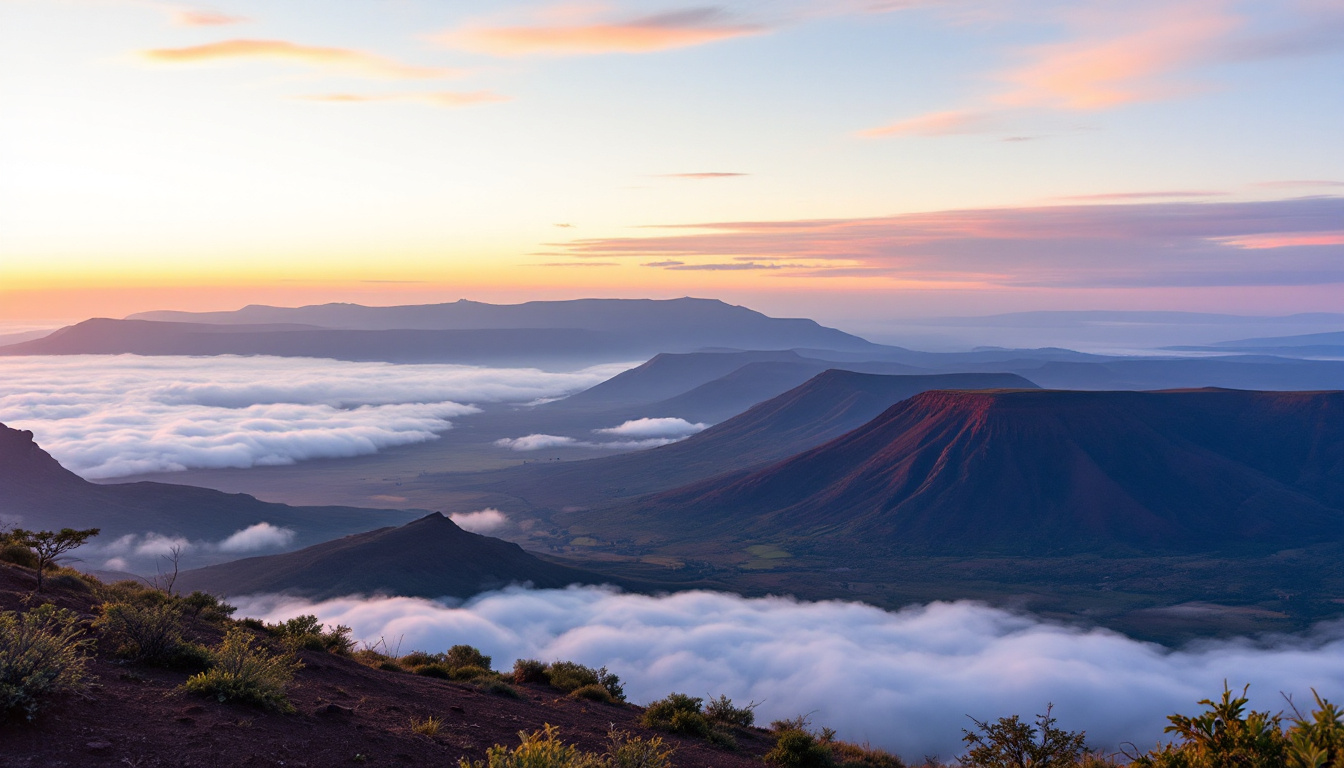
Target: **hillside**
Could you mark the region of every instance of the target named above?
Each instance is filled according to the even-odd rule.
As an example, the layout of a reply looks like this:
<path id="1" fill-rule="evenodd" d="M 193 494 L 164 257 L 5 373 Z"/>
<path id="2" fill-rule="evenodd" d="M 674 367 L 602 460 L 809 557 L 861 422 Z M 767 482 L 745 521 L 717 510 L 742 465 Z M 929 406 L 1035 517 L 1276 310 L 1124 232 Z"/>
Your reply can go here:
<path id="1" fill-rule="evenodd" d="M 467 480 L 467 484 L 523 498 L 532 506 L 559 508 L 607 503 L 614 498 L 641 495 L 730 471 L 779 460 L 812 447 L 859 427 L 898 401 L 931 389 L 977 389 L 997 387 L 1033 388 L 1034 384 L 1014 374 L 951 374 L 924 376 L 895 376 L 827 370 L 799 386 L 685 440 L 659 448 L 584 461 L 529 465 L 486 474 Z"/>
<path id="2" fill-rule="evenodd" d="M 1262 550 L 1344 539 L 1344 393 L 1269 393 L 1209 390 L 1147 393 L 1030 391 L 928 392 L 899 403 L 855 431 L 769 467 L 703 481 L 643 499 L 599 516 L 605 530 L 657 530 L 672 539 L 738 536 L 799 537 L 838 546 L 873 546 L 893 551 L 945 554 L 1043 554 L 1091 551 L 1195 552 L 1234 548 Z"/>
<path id="3" fill-rule="evenodd" d="M 88 482 L 63 467 L 34 441 L 32 432 L 16 430 L 0 424 L 0 518 L 17 522 L 25 528 L 98 527 L 104 530 L 97 543 L 101 544 L 127 534 L 153 533 L 196 540 L 218 541 L 246 527 L 263 522 L 295 531 L 293 545 L 302 546 L 387 523 L 400 524 L 419 515 L 415 512 L 337 507 L 299 507 L 263 502 L 251 496 L 180 485 L 147 482 L 101 485 Z"/>
<path id="4" fill-rule="evenodd" d="M 115 656 L 109 643 L 93 644 L 88 669 L 93 684 L 84 693 L 57 700 L 32 723 L 0 721 L 0 768 L 142 766 L 198 766 L 202 768 L 249 768 L 260 765 L 310 766 L 371 765 L 455 766 L 460 758 L 481 759 L 493 744 L 518 745 L 518 731 L 536 731 L 548 723 L 559 728 L 561 740 L 599 754 L 608 747 L 607 732 L 616 728 L 643 737 L 662 736 L 674 748 L 673 766 L 756 767 L 773 740 L 761 730 L 738 729 L 739 752 L 716 749 L 703 740 L 651 731 L 640 725 L 641 707 L 572 699 L 544 684 L 514 684 L 517 698 L 487 692 L 469 684 L 367 666 L 350 657 L 312 650 L 296 652 L 302 664 L 286 693 L 297 712 L 288 715 L 186 693 L 178 688 L 191 673 L 134 663 Z M 0 561 L 0 610 L 28 610 L 33 579 L 30 571 Z M 74 581 L 49 590 L 45 598 L 86 617 L 94 615 L 104 587 Z M 189 615 L 184 618 L 186 639 L 217 646 L 224 627 Z M 412 722 L 437 717 L 442 723 L 432 736 L 412 731 Z M 279 650 L 280 643 L 256 631 L 259 642 Z M 496 665 L 507 669 L 512 660 L 496 659 Z M 437 652 L 444 648 L 404 649 Z"/>
<path id="5" fill-rule="evenodd" d="M 289 553 L 242 559 L 181 573 L 178 583 L 186 590 L 198 589 L 221 595 L 239 595 L 282 592 L 320 599 L 356 594 L 390 594 L 427 598 L 466 597 L 513 584 L 529 583 L 536 588 L 559 588 L 574 584 L 599 584 L 609 580 L 598 575 L 541 560 L 509 542 L 464 531 L 443 515 L 435 513 L 400 527 L 390 527 L 348 536 Z"/>

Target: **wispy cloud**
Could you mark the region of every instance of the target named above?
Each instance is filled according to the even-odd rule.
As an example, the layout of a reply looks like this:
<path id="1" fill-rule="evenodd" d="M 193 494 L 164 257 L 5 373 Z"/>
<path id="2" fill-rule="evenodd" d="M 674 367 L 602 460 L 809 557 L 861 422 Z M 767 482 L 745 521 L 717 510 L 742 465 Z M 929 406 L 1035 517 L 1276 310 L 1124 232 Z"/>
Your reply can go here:
<path id="1" fill-rule="evenodd" d="M 759 34 L 768 30 L 761 25 L 733 21 L 721 8 L 703 7 L 640 17 L 600 21 L 585 14 L 573 19 L 572 14 L 556 12 L 528 23 L 509 25 L 471 25 L 437 36 L 440 42 L 453 47 L 500 56 L 547 55 L 551 56 L 654 52 L 696 46 L 727 39 Z"/>
<path id="2" fill-rule="evenodd" d="M 1344 13 L 1328 7 L 1293 14 L 1289 28 L 1264 30 L 1234 11 L 1231 4 L 1214 0 L 1178 0 L 1174 2 L 1141 1 L 1122 5 L 1098 3 L 1066 5 L 1060 17 L 1045 20 L 1061 22 L 1065 32 L 1059 41 L 1025 47 L 1009 53 L 1010 63 L 984 77 L 989 86 L 982 95 L 960 109 L 935 111 L 904 118 L 883 126 L 860 131 L 861 136 L 943 136 L 1000 131 L 1036 112 L 1075 113 L 1110 109 L 1129 104 L 1182 97 L 1210 89 L 1214 82 L 1196 77 L 1197 72 L 1212 65 L 1344 50 Z"/>
<path id="3" fill-rule="evenodd" d="M 170 12 L 175 23 L 182 26 L 222 26 L 242 23 L 248 21 L 246 17 L 231 15 L 204 9 L 182 8 L 173 8 Z"/>
<path id="4" fill-rule="evenodd" d="M 1204 190 L 1172 190 L 1170 191 L 1152 191 L 1105 193 L 1079 195 L 1059 196 L 1052 199 L 1059 200 L 1086 202 L 1091 201 L 1103 202 L 1108 201 L 1139 200 L 1225 196 L 1227 192 Z"/>
<path id="5" fill-rule="evenodd" d="M 548 262 L 533 264 L 529 266 L 551 267 L 554 268 L 577 267 L 608 267 L 621 266 L 620 262 L 602 261 L 564 261 L 562 262 Z"/>
<path id="6" fill-rule="evenodd" d="M 930 113 L 898 121 L 887 125 L 861 131 L 859 135 L 867 137 L 879 137 L 904 135 L 943 136 L 985 132 L 993 130 L 1001 123 L 996 113 L 985 110 L 951 110 Z"/>
<path id="7" fill-rule="evenodd" d="M 696 173 L 687 173 L 659 174 L 658 176 L 662 178 L 688 179 L 697 180 L 704 180 L 730 178 L 747 176 L 749 174 L 737 172 L 700 172 Z"/>
<path id="8" fill-rule="evenodd" d="M 438 91 L 421 93 L 409 92 L 381 94 L 353 93 L 335 93 L 317 94 L 297 97 L 302 100 L 338 104 L 398 103 L 411 103 L 450 108 L 470 106 L 508 101 L 508 97 L 489 91 L 460 92 L 456 91 Z"/>
<path id="9" fill-rule="evenodd" d="M 163 64 L 180 64 L 248 60 L 266 60 L 291 62 L 314 67 L 335 69 L 371 77 L 393 79 L 431 79 L 457 75 L 457 70 L 409 65 L 375 54 L 354 49 L 305 45 L 281 40 L 263 40 L 235 39 L 187 47 L 152 49 L 143 52 L 143 56 L 150 61 Z"/>
<path id="10" fill-rule="evenodd" d="M 578 257 L 659 258 L 645 263 L 680 270 L 781 269 L 781 273 L 1003 286 L 1086 287 L 1307 285 L 1344 282 L 1344 246 L 1339 243 L 1339 222 L 1344 220 L 1344 197 L 1316 197 L 1262 202 L 1163 202 L 940 211 L 877 218 L 693 224 L 666 227 L 673 232 L 660 236 L 576 240 L 567 247 Z"/>

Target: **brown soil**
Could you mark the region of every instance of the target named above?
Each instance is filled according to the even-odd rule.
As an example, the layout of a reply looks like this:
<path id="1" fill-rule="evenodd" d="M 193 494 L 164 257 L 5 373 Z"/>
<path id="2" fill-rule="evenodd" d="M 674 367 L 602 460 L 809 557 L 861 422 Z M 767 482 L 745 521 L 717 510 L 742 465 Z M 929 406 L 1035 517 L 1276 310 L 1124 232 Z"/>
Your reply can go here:
<path id="1" fill-rule="evenodd" d="M 760 756 L 772 746 L 769 734 L 757 729 L 737 731 L 738 751 L 713 748 L 703 741 L 652 732 L 638 725 L 641 707 L 570 700 L 549 686 L 517 685 L 523 700 L 482 693 L 462 684 L 366 667 L 353 660 L 320 652 L 301 651 L 303 665 L 288 693 L 298 713 L 285 715 L 189 695 L 178 689 L 188 674 L 128 664 L 99 651 L 88 667 L 96 679 L 85 695 L 68 697 L 47 707 L 32 724 L 21 721 L 0 725 L 0 766 L 58 768 L 77 766 L 250 766 L 455 766 L 460 758 L 480 759 L 492 744 L 516 745 L 519 732 L 537 730 L 547 723 L 558 727 L 562 740 L 599 753 L 607 747 L 607 732 L 614 727 L 642 736 L 660 735 L 677 748 L 672 761 L 679 766 L 760 766 Z M 31 571 L 0 563 L 0 610 L 21 610 L 33 584 Z M 94 599 L 88 592 L 55 589 L 42 598 L 89 615 Z M 411 719 L 442 718 L 444 723 L 434 738 L 412 732 Z M 220 629 L 198 621 L 189 629 L 202 640 L 218 639 Z"/>

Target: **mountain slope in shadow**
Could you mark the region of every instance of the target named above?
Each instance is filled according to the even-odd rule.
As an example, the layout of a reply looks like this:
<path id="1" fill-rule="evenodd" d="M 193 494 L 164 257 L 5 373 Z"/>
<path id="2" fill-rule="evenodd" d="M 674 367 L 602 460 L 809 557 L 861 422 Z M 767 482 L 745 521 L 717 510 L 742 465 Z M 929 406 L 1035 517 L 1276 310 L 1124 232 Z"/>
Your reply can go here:
<path id="1" fill-rule="evenodd" d="M 198 589 L 217 594 L 233 595 L 281 592 L 319 599 L 356 594 L 388 594 L 428 598 L 449 597 L 466 598 L 484 591 L 525 583 L 537 588 L 558 588 L 574 584 L 597 584 L 611 581 L 593 573 L 544 561 L 509 542 L 465 531 L 443 515 L 435 513 L 399 527 L 388 527 L 340 538 L 293 552 L 238 560 L 181 573 L 177 584 L 187 590 Z"/>
<path id="2" fill-rule="evenodd" d="M 527 499 L 533 506 L 556 508 L 595 505 L 665 489 L 726 472 L 780 460 L 857 428 L 895 403 L 930 389 L 1032 388 L 1034 384 L 1014 374 L 949 374 L 918 376 L 868 374 L 842 370 L 826 370 L 801 385 L 683 441 L 658 448 L 584 461 L 526 465 L 482 476 L 482 486 Z"/>
<path id="3" fill-rule="evenodd" d="M 263 502 L 251 496 L 187 486 L 148 482 L 101 485 L 89 482 L 66 469 L 35 442 L 31 431 L 12 429 L 0 423 L 0 516 L 28 529 L 102 528 L 99 544 L 122 535 L 150 532 L 195 540 L 218 541 L 248 526 L 263 522 L 295 531 L 294 544 L 301 546 L 390 522 L 399 524 L 415 517 L 417 512 L 336 507 L 299 507 Z"/>
<path id="4" fill-rule="evenodd" d="M 1275 393 L 1204 390 L 1167 392 L 1067 392 L 1059 391 L 927 392 L 897 404 L 854 432 L 768 467 L 698 482 L 587 517 L 588 528 L 617 531 L 655 530 L 668 539 L 793 537 L 845 547 L 875 547 L 892 553 L 1033 555 L 1078 552 L 1197 552 L 1228 549 L 1267 550 L 1344 539 L 1344 393 Z"/>

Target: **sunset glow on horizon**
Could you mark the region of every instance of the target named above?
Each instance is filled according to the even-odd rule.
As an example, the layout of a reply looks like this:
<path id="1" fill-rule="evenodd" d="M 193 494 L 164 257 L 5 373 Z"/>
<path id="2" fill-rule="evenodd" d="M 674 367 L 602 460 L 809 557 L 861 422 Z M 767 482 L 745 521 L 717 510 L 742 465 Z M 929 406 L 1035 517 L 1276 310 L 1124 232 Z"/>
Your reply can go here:
<path id="1" fill-rule="evenodd" d="M 598 3 L 267 3 L 231 0 L 199 5 L 143 0 L 0 0 L 0 324 L 71 321 L 155 309 L 217 310 L 249 304 L 499 302 L 590 297 L 709 297 L 843 326 L 852 319 L 1050 309 L 1172 309 L 1251 314 L 1344 310 L 1344 39 L 1344 8 L 1318 0 L 1269 4 L 1223 0 L 1128 3 L 793 1 L 700 6 L 638 0 Z"/>

